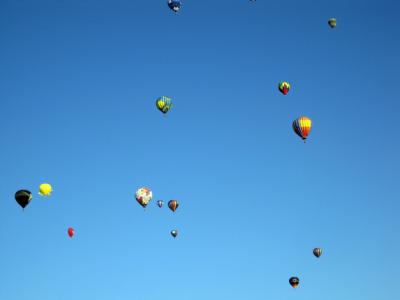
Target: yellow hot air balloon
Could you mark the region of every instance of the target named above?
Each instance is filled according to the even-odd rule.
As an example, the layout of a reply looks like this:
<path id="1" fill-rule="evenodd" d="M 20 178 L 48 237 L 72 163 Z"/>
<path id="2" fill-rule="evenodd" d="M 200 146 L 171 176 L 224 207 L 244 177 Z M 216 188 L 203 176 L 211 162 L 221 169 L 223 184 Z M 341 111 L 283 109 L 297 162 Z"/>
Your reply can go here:
<path id="1" fill-rule="evenodd" d="M 47 183 L 42 183 L 39 187 L 39 194 L 42 196 L 50 196 L 53 190 L 51 185 Z"/>

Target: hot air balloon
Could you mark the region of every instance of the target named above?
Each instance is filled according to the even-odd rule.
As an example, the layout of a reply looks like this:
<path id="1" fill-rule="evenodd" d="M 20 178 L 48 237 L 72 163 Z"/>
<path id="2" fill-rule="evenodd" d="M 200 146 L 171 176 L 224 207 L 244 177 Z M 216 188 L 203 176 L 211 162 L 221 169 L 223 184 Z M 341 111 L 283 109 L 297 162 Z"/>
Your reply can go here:
<path id="1" fill-rule="evenodd" d="M 163 113 L 165 114 L 169 111 L 172 106 L 172 99 L 168 97 L 164 96 L 162 96 L 156 100 L 156 105 L 159 110 Z"/>
<path id="2" fill-rule="evenodd" d="M 313 249 L 313 253 L 318 259 L 322 254 L 322 249 L 320 248 L 315 248 Z"/>
<path id="3" fill-rule="evenodd" d="M 165 201 L 159 200 L 157 202 L 158 207 L 162 208 L 161 207 L 163 206 L 164 202 Z"/>
<path id="4" fill-rule="evenodd" d="M 287 82 L 281 82 L 278 87 L 280 92 L 285 95 L 287 95 L 290 89 L 290 84 Z"/>
<path id="5" fill-rule="evenodd" d="M 297 287 L 299 284 L 299 278 L 295 277 L 291 277 L 289 280 L 290 285 L 294 288 L 298 288 Z"/>
<path id="6" fill-rule="evenodd" d="M 312 125 L 312 121 L 308 117 L 302 116 L 297 119 L 293 121 L 292 125 L 293 129 L 297 135 L 301 137 L 304 141 L 306 140 L 311 130 Z"/>
<path id="7" fill-rule="evenodd" d="M 149 188 L 143 187 L 137 190 L 135 195 L 136 199 L 140 205 L 144 208 L 145 208 L 152 199 L 152 192 Z"/>
<path id="8" fill-rule="evenodd" d="M 70 238 L 72 238 L 74 234 L 74 229 L 71 227 L 67 229 L 69 230 L 67 231 Z"/>
<path id="9" fill-rule="evenodd" d="M 174 212 L 175 212 L 179 205 L 179 202 L 176 200 L 170 200 L 168 203 L 168 207 Z"/>
<path id="10" fill-rule="evenodd" d="M 168 3 L 169 8 L 175 12 L 175 13 L 179 11 L 181 6 L 181 1 L 179 0 L 168 0 L 167 5 Z"/>
<path id="11" fill-rule="evenodd" d="M 50 196 L 52 192 L 52 187 L 51 185 L 47 183 L 44 183 L 39 186 L 39 195 L 44 196 Z"/>
<path id="12" fill-rule="evenodd" d="M 32 199 L 32 193 L 28 190 L 20 190 L 15 193 L 15 199 L 20 206 L 24 209 L 30 202 Z"/>
<path id="13" fill-rule="evenodd" d="M 171 234 L 175 239 L 177 237 L 178 233 L 178 231 L 177 230 L 173 230 L 172 229 Z"/>
<path id="14" fill-rule="evenodd" d="M 337 22 L 335 18 L 330 18 L 328 22 L 328 23 L 331 28 L 335 28 L 337 24 Z"/>

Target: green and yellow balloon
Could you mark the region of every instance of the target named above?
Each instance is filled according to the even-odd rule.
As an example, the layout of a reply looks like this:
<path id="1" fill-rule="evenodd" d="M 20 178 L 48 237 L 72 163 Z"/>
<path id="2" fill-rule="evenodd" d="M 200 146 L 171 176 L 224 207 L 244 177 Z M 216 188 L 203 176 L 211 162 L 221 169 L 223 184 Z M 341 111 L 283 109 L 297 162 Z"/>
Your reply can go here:
<path id="1" fill-rule="evenodd" d="M 337 22 L 335 18 L 330 18 L 328 22 L 328 23 L 331 28 L 335 28 L 337 24 Z"/>
<path id="2" fill-rule="evenodd" d="M 159 110 L 163 113 L 165 114 L 169 111 L 172 106 L 172 99 L 168 97 L 164 96 L 160 97 L 156 100 L 156 105 Z"/>

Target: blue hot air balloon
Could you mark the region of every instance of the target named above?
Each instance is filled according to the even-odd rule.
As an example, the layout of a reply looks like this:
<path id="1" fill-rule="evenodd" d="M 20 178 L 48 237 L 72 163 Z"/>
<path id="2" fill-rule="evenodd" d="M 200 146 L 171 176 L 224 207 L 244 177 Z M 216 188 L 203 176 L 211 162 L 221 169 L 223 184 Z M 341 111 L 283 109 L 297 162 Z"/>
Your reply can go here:
<path id="1" fill-rule="evenodd" d="M 181 6 L 181 1 L 179 0 L 168 0 L 167 5 L 168 3 L 169 8 L 175 12 L 175 13 L 179 11 Z"/>

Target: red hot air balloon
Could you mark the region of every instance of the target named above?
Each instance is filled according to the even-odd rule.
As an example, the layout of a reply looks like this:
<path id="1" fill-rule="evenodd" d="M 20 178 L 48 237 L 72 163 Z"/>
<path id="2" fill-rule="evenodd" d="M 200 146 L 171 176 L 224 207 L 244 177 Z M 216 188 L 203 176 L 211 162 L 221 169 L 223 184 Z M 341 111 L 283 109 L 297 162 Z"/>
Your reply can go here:
<path id="1" fill-rule="evenodd" d="M 71 237 L 72 238 L 74 234 L 74 230 L 71 226 L 69 229 L 68 227 L 68 233 L 69 237 Z"/>
<path id="2" fill-rule="evenodd" d="M 175 212 L 179 205 L 179 202 L 176 200 L 170 200 L 168 203 L 168 207 L 174 212 Z"/>

